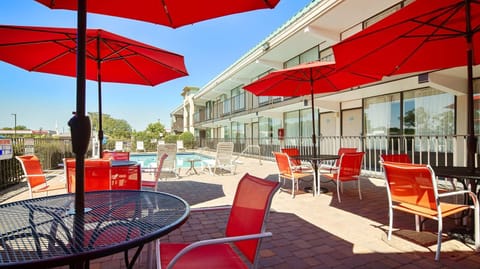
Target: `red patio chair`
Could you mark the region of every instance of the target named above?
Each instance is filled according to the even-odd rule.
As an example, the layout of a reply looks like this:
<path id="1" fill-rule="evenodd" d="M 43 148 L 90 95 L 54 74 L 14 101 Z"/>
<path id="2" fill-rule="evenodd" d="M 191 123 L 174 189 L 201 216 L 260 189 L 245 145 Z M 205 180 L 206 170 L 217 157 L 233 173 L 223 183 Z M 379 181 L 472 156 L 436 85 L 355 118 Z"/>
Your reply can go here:
<path id="1" fill-rule="evenodd" d="M 275 157 L 278 169 L 278 181 L 281 181 L 283 178 L 283 183 L 285 182 L 285 178 L 291 180 L 292 184 L 292 198 L 296 197 L 295 196 L 295 192 L 299 190 L 299 182 L 302 178 L 309 177 L 313 176 L 313 170 L 306 172 L 302 170 L 297 170 L 292 167 L 290 158 L 289 158 L 288 154 L 279 152 L 272 152 Z M 316 188 L 316 186 L 313 187 Z"/>
<path id="2" fill-rule="evenodd" d="M 479 216 L 480 212 L 477 197 L 473 192 L 465 190 L 451 192 L 439 193 L 434 172 L 429 165 L 419 164 L 412 164 L 393 162 L 383 162 L 385 177 L 388 186 L 387 191 L 389 203 L 389 225 L 388 238 L 390 241 L 393 227 L 393 209 L 394 209 L 415 215 L 416 229 L 418 232 L 420 220 L 419 216 L 435 220 L 438 222 L 437 248 L 435 256 L 435 260 L 439 260 L 441 247 L 443 222 L 443 218 L 447 217 L 465 210 L 474 209 L 474 225 L 475 247 L 478 251 L 480 245 L 479 224 Z M 439 198 L 468 194 L 473 202 L 473 205 L 461 204 L 445 202 L 441 202 Z"/>
<path id="3" fill-rule="evenodd" d="M 111 164 L 110 160 L 98 159 L 86 159 L 84 166 L 85 171 L 84 174 L 84 187 L 85 192 L 104 190 L 112 190 L 111 168 Z M 74 193 L 75 189 L 76 173 L 76 163 L 75 159 L 68 158 L 64 160 L 65 169 L 67 182 L 67 189 L 69 193 Z"/>
<path id="4" fill-rule="evenodd" d="M 381 154 L 381 161 L 384 162 L 393 162 L 408 163 L 412 163 L 412 162 L 408 154 L 404 153 L 400 154 Z"/>
<path id="5" fill-rule="evenodd" d="M 164 153 L 163 153 L 157 161 L 157 166 L 156 171 L 154 177 L 154 181 L 150 181 L 144 180 L 141 181 L 141 187 L 153 188 L 155 192 L 156 190 L 157 192 L 158 182 L 161 176 L 161 173 L 164 161 L 168 156 L 168 154 Z"/>
<path id="6" fill-rule="evenodd" d="M 49 185 L 47 182 L 47 178 L 42 168 L 40 161 L 37 156 L 33 155 L 25 155 L 21 156 L 14 156 L 20 163 L 25 177 L 26 177 L 29 190 L 29 197 L 33 199 L 33 193 L 39 193 L 44 192 L 48 197 L 48 191 L 58 190 L 65 189 L 65 185 L 59 186 Z"/>
<path id="7" fill-rule="evenodd" d="M 262 238 L 272 236 L 271 232 L 266 232 L 266 220 L 268 216 L 272 199 L 279 187 L 279 183 L 266 180 L 247 174 L 243 176 L 238 185 L 229 216 L 225 232 L 226 237 L 204 240 L 193 243 L 163 243 L 157 242 L 157 267 L 166 268 L 186 268 L 190 269 L 195 268 L 227 268 L 231 269 L 238 268 L 256 268 L 258 259 L 258 255 Z"/>
<path id="8" fill-rule="evenodd" d="M 340 158 L 337 158 L 333 164 L 331 164 L 325 163 L 320 165 L 319 170 L 320 168 L 320 172 L 332 173 L 334 169 L 335 170 L 338 169 L 339 166 Z M 344 148 L 339 148 L 337 154 L 339 157 L 342 156 L 343 153 L 353 153 L 357 152 L 357 148 L 350 148 L 342 147 Z"/>
<path id="9" fill-rule="evenodd" d="M 109 151 L 108 151 L 103 151 L 102 158 L 102 159 L 111 160 L 130 160 L 130 152 Z"/>
<path id="10" fill-rule="evenodd" d="M 280 152 L 285 153 L 289 156 L 291 165 L 294 170 L 301 170 L 304 172 L 311 171 L 312 169 L 312 167 L 302 164 L 301 160 L 295 159 L 290 158 L 292 157 L 301 155 L 298 149 L 299 148 L 282 148 Z"/>
<path id="11" fill-rule="evenodd" d="M 340 156 L 338 169 L 333 170 L 332 173 L 322 174 L 320 176 L 326 178 L 335 182 L 337 186 L 337 197 L 339 202 L 341 202 L 340 191 L 343 192 L 343 183 L 350 181 L 357 181 L 357 185 L 360 201 L 362 198 L 360 184 L 360 179 L 361 169 L 364 152 L 357 152 L 353 153 L 344 153 Z"/>

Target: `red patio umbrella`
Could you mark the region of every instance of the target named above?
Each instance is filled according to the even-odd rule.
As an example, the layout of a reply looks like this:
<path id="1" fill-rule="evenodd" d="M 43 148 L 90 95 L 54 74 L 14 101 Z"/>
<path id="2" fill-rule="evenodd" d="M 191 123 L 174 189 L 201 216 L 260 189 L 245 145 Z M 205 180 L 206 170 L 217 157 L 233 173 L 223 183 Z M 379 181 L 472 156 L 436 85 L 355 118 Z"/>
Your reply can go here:
<path id="1" fill-rule="evenodd" d="M 142 43 L 99 29 L 88 29 L 86 33 L 86 78 L 98 82 L 99 112 L 99 127 L 100 155 L 102 150 L 101 143 L 103 138 L 101 88 L 102 82 L 114 82 L 154 86 L 176 78 L 188 75 L 185 66 L 183 56 Z M 77 30 L 73 28 L 53 28 L 29 26 L 22 26 L 0 25 L 0 60 L 22 68 L 26 70 L 76 77 Z"/>
<path id="2" fill-rule="evenodd" d="M 239 0 L 235 1 L 215 0 L 204 1 L 198 0 L 144 0 L 140 1 L 122 0 L 109 1 L 101 0 L 86 0 L 87 12 L 126 18 L 148 22 L 167 26 L 175 28 L 218 17 L 260 9 L 270 8 L 274 8 L 280 0 Z M 54 9 L 78 10 L 78 0 L 35 0 Z"/>
<path id="3" fill-rule="evenodd" d="M 371 76 L 353 72 L 345 71 L 337 71 L 335 62 L 326 62 L 317 61 L 309 63 L 303 64 L 293 67 L 281 70 L 275 71 L 243 87 L 245 90 L 249 91 L 258 96 L 298 96 L 311 95 L 311 109 L 313 129 L 312 137 L 313 151 L 313 158 L 317 156 L 316 142 L 315 119 L 314 94 L 333 92 L 340 91 L 351 87 L 369 83 L 380 80 L 382 76 Z M 315 166 L 315 174 L 317 177 L 317 170 Z"/>
<path id="4" fill-rule="evenodd" d="M 480 64 L 480 53 L 474 53 L 480 43 L 480 1 L 474 0 L 417 0 L 412 3 L 362 31 L 333 46 L 333 50 L 338 68 L 371 74 L 378 74 L 388 76 L 407 73 L 434 70 L 462 66 L 467 66 L 467 75 L 468 87 L 467 91 L 468 101 L 467 125 L 468 145 L 467 163 L 469 167 L 473 167 L 476 148 L 476 140 L 474 131 L 473 108 L 473 88 L 472 71 L 473 65 Z"/>

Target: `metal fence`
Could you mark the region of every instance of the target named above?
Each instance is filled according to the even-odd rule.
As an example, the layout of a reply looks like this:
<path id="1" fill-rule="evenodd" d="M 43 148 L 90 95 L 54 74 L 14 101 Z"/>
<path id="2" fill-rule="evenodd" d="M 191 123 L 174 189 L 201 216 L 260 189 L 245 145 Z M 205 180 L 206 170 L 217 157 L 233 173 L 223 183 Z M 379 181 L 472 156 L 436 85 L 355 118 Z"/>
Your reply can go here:
<path id="1" fill-rule="evenodd" d="M 414 163 L 426 163 L 438 166 L 454 165 L 459 166 L 466 166 L 467 142 L 467 135 L 453 135 L 449 136 L 338 136 L 323 136 L 318 138 L 317 152 L 321 154 L 336 154 L 340 147 L 355 147 L 359 150 L 365 152 L 363 168 L 364 173 L 373 176 L 379 176 L 381 172 L 379 161 L 379 155 L 387 153 L 407 153 Z M 202 147 L 214 150 L 218 142 L 229 141 L 234 143 L 234 151 L 238 154 L 264 159 L 273 160 L 272 151 L 279 151 L 285 147 L 297 147 L 302 154 L 312 154 L 312 137 L 287 137 L 283 140 L 271 138 L 251 138 L 219 139 L 212 138 L 202 139 L 196 138 L 195 144 L 196 148 Z M 15 156 L 33 153 L 39 157 L 44 169 L 56 169 L 61 162 L 63 158 L 74 156 L 72 152 L 70 139 L 46 138 L 16 138 L 13 142 Z M 19 163 L 14 159 L 0 161 L 0 190 L 17 183 L 22 179 L 22 172 Z M 476 162 L 478 167 L 478 154 Z"/>
<path id="2" fill-rule="evenodd" d="M 435 136 L 424 136 L 406 135 L 404 136 L 324 136 L 318 138 L 317 147 L 318 154 L 337 154 L 339 147 L 355 147 L 360 151 L 365 151 L 363 168 L 364 172 L 373 176 L 377 176 L 381 174 L 381 170 L 379 162 L 380 154 L 407 153 L 414 163 L 420 163 L 429 164 L 437 166 L 466 166 L 467 142 L 467 135 Z M 260 148 L 260 157 L 266 159 L 273 160 L 272 151 L 281 151 L 281 148 L 294 147 L 298 148 L 302 154 L 311 154 L 313 145 L 311 137 L 287 137 L 283 140 L 279 140 L 272 138 L 222 139 L 218 139 L 212 138 L 199 140 L 199 138 L 196 139 L 196 147 L 200 146 L 215 149 L 218 142 L 226 141 L 233 142 L 235 146 L 233 150 L 237 153 L 243 153 L 249 146 L 254 145 Z M 477 159 L 475 163 L 479 163 Z"/>
<path id="3" fill-rule="evenodd" d="M 58 168 L 60 163 L 62 163 L 63 158 L 72 157 L 74 156 L 71 148 L 71 139 L 53 138 L 14 138 L 12 140 L 14 156 L 17 156 L 27 154 L 35 154 L 40 159 L 42 166 L 45 170 Z M 15 184 L 18 184 L 22 179 L 23 172 L 22 171 L 19 162 L 14 158 L 6 160 L 0 160 L 0 191 Z"/>

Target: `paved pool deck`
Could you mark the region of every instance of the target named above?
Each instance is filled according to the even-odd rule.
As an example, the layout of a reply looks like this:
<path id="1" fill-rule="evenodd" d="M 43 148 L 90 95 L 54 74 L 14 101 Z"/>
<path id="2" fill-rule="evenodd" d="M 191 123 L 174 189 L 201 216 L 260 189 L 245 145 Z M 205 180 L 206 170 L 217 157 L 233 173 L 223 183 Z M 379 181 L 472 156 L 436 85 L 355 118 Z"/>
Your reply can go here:
<path id="1" fill-rule="evenodd" d="M 393 268 L 480 268 L 480 253 L 473 251 L 473 246 L 451 238 L 445 233 L 440 261 L 436 262 L 434 258 L 436 247 L 436 222 L 426 221 L 424 232 L 415 233 L 414 216 L 397 212 L 394 216 L 394 232 L 391 240 L 387 240 L 386 234 L 388 227 L 387 195 L 383 179 L 363 177 L 361 181 L 363 200 L 359 200 L 356 185 L 346 183 L 341 204 L 336 199 L 335 186 L 331 183 L 323 184 L 330 192 L 316 196 L 302 192 L 293 199 L 288 191 L 280 191 L 274 196 L 266 230 L 273 232 L 273 236 L 264 240 L 260 252 L 259 268 L 270 268 L 281 269 L 286 268 Z M 277 180 L 275 162 L 263 160 L 261 164 L 258 159 L 241 157 L 235 175 L 226 174 L 213 176 L 206 173 L 195 175 L 185 175 L 185 169 L 181 170 L 179 180 L 172 177 L 159 182 L 158 190 L 178 195 L 188 201 L 193 208 L 208 206 L 229 205 L 233 198 L 237 184 L 242 175 L 247 173 L 271 180 Z M 188 221 L 178 229 L 161 238 L 161 241 L 190 241 L 221 236 L 229 213 L 224 211 L 215 211 L 215 213 L 192 213 Z M 90 264 L 91 269 L 124 268 L 123 253 L 94 260 Z M 6 193 L 2 193 L 2 203 L 28 198 L 28 193 L 20 188 L 15 195 L 5 200 Z M 453 219 L 446 219 L 444 232 L 457 225 Z M 134 268 L 147 268 L 145 255 L 142 256 Z M 63 174 L 58 170 L 58 175 L 50 181 L 53 183 L 63 184 Z M 144 173 L 142 178 L 147 179 L 152 176 L 148 173 Z M 305 182 L 305 187 L 312 182 Z"/>

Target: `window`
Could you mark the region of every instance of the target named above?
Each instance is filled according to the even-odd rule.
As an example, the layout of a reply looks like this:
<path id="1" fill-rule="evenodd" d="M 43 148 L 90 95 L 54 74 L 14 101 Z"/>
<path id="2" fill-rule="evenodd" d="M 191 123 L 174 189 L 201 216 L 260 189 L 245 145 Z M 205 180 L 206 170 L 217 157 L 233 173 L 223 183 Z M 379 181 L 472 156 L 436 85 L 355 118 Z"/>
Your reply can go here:
<path id="1" fill-rule="evenodd" d="M 311 108 L 307 108 L 309 109 L 300 110 L 300 133 L 302 137 L 311 137 L 313 133 L 312 118 L 312 113 Z"/>
<path id="2" fill-rule="evenodd" d="M 319 55 L 318 46 L 315 46 L 315 47 L 306 51 L 299 56 L 300 58 L 300 63 L 306 63 L 318 60 L 319 59 Z"/>
<path id="3" fill-rule="evenodd" d="M 300 125 L 299 115 L 298 111 L 290 111 L 292 112 L 288 112 L 284 113 L 285 138 L 286 137 L 294 138 L 296 137 L 300 137 L 300 130 L 299 123 Z"/>
<path id="4" fill-rule="evenodd" d="M 454 134 L 455 130 L 454 121 L 455 116 L 454 111 L 455 100 L 453 95 L 431 88 L 425 88 L 421 89 L 410 91 L 404 93 L 403 115 L 404 127 L 404 134 L 427 135 L 449 135 Z"/>
<path id="5" fill-rule="evenodd" d="M 397 135 L 401 133 L 400 126 L 400 93 L 396 93 L 394 94 L 381 96 L 365 99 L 364 108 L 364 123 L 365 133 L 367 136 L 384 135 Z"/>

